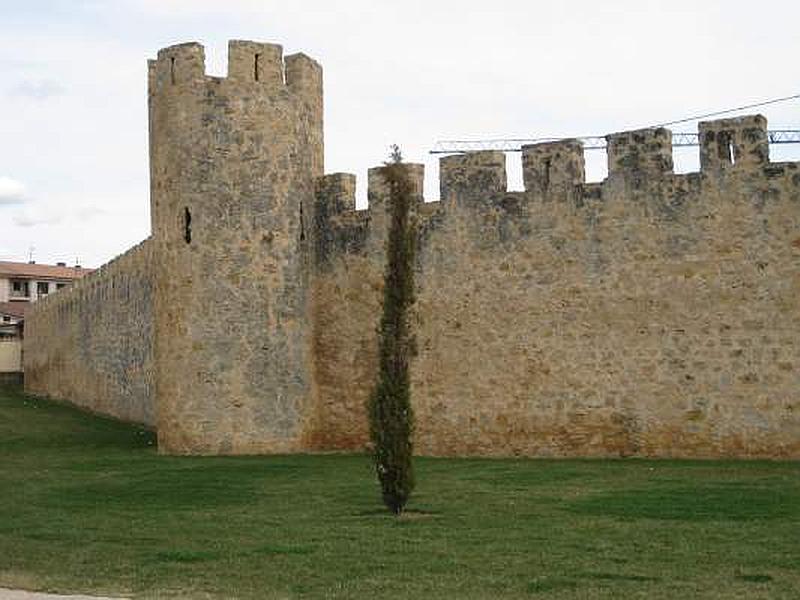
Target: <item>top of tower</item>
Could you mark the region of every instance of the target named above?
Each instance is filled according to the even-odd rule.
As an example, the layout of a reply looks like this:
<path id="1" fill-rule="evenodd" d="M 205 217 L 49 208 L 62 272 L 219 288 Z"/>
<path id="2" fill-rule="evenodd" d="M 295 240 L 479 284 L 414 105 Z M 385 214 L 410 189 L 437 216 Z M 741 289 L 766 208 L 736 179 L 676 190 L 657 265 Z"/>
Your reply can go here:
<path id="1" fill-rule="evenodd" d="M 228 44 L 228 69 L 226 78 L 213 77 L 206 74 L 204 46 L 196 42 L 190 42 L 173 45 L 159 50 L 156 60 L 148 61 L 151 92 L 174 86 L 204 85 L 208 81 L 230 80 L 239 83 L 261 84 L 266 89 L 275 90 L 285 88 L 297 92 L 320 90 L 322 83 L 322 68 L 318 63 L 303 53 L 296 53 L 284 57 L 282 45 L 242 40 L 230 40 Z"/>

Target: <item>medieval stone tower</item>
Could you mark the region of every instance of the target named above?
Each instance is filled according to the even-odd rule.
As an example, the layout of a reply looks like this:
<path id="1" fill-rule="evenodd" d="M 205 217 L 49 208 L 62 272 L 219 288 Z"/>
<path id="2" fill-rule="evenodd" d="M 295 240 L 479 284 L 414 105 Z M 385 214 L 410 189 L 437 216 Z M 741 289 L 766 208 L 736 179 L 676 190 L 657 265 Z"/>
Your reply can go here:
<path id="1" fill-rule="evenodd" d="M 164 48 L 149 65 L 151 204 L 153 245 L 158 258 L 154 265 L 155 390 L 160 450 L 171 453 L 249 453 L 299 450 L 310 408 L 309 328 L 307 314 L 308 267 L 305 249 L 312 215 L 315 179 L 323 173 L 322 82 L 321 66 L 303 54 L 282 57 L 282 46 L 244 41 L 229 42 L 228 75 L 224 79 L 205 75 L 204 48 L 195 42 Z"/>

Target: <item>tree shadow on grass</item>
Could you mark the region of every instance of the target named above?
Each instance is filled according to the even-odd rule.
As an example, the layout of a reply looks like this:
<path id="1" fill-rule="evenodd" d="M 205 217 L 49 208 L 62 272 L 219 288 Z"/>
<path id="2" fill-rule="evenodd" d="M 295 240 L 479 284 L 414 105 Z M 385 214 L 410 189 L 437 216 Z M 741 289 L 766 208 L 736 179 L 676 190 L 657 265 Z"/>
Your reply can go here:
<path id="1" fill-rule="evenodd" d="M 440 512 L 422 509 L 409 509 L 405 510 L 398 516 L 394 515 L 385 508 L 377 508 L 358 511 L 352 515 L 356 517 L 377 517 L 381 518 L 385 517 L 394 519 L 405 520 L 415 520 L 433 518 L 440 516 Z"/>

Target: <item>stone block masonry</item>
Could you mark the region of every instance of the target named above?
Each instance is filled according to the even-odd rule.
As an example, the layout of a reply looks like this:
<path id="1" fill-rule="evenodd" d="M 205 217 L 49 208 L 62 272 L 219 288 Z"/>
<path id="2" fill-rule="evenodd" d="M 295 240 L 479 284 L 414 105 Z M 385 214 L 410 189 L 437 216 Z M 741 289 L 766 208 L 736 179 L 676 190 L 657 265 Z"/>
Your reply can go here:
<path id="1" fill-rule="evenodd" d="M 68 287 L 39 300 L 26 317 L 24 347 L 25 389 L 31 393 L 67 401 L 91 411 L 154 427 L 156 423 L 154 388 L 153 339 L 154 334 L 152 241 L 149 239 Z"/>
<path id="2" fill-rule="evenodd" d="M 574 139 L 527 146 L 521 152 L 525 192 L 507 192 L 504 153 L 476 152 L 441 159 L 441 202 L 422 201 L 422 165 L 406 165 L 419 191 L 414 213 L 419 227 L 414 321 L 419 352 L 412 366 L 417 452 L 432 455 L 516 456 L 800 457 L 800 164 L 769 162 L 765 118 L 754 116 L 701 123 L 700 173 L 674 174 L 670 132 L 663 127 L 608 135 L 609 176 L 603 183 L 585 183 L 582 147 Z M 381 168 L 369 170 L 369 209 L 355 211 L 355 176 L 322 173 L 322 77 L 319 65 L 303 55 L 283 56 L 279 45 L 231 41 L 228 78 L 205 76 L 202 46 L 185 44 L 164 49 L 150 65 L 151 239 L 75 286 L 36 305 L 26 333 L 26 384 L 28 389 L 123 418 L 156 424 L 162 452 L 196 454 L 363 450 L 368 442 L 365 404 L 375 380 L 388 199 Z"/>
<path id="3" fill-rule="evenodd" d="M 655 129 L 609 135 L 609 178 L 600 184 L 585 184 L 582 149 L 572 140 L 528 146 L 522 152 L 525 192 L 506 192 L 505 155 L 494 151 L 446 157 L 441 162 L 441 203 L 419 203 L 416 326 L 419 354 L 413 364 L 413 396 L 417 418 L 416 450 L 434 455 L 531 456 L 800 457 L 800 170 L 797 163 L 770 164 L 765 155 L 766 123 L 762 116 L 702 123 L 701 132 L 727 131 L 727 137 L 703 135 L 702 155 L 718 157 L 729 151 L 728 139 L 740 144 L 724 161 L 705 160 L 701 173 L 673 174 L 669 130 Z M 370 173 L 368 210 L 357 213 L 348 208 L 322 211 L 314 284 L 315 361 L 320 431 L 319 448 L 361 449 L 368 440 L 362 407 L 371 389 L 376 361 L 375 325 L 381 300 L 385 211 L 378 170 Z M 326 177 L 319 202 L 330 207 L 351 207 L 352 179 L 339 174 Z M 421 166 L 411 166 L 415 178 L 422 178 Z"/>
<path id="4" fill-rule="evenodd" d="M 312 401 L 310 323 L 307 313 L 309 223 L 313 213 L 315 182 L 322 174 L 322 86 L 320 66 L 302 54 L 284 57 L 279 45 L 231 41 L 227 79 L 205 76 L 203 50 L 199 44 L 185 44 L 161 50 L 150 68 L 151 209 L 155 250 L 155 384 L 160 448 L 167 452 L 195 454 L 285 452 L 303 450 Z"/>

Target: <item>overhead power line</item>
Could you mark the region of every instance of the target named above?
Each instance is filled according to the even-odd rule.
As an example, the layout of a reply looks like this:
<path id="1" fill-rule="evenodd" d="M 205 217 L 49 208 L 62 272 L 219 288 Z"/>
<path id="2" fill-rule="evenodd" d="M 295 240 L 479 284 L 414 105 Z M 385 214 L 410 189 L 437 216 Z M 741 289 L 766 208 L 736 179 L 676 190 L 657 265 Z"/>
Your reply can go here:
<path id="1" fill-rule="evenodd" d="M 660 127 L 696 121 L 707 118 L 760 107 L 792 100 L 800 99 L 800 94 L 793 95 L 764 101 L 734 108 L 727 109 L 684 118 L 655 125 L 655 127 Z"/>
<path id="2" fill-rule="evenodd" d="M 516 139 L 460 140 L 438 141 L 429 154 L 445 154 L 469 152 L 485 150 L 495 150 L 507 152 L 520 152 L 523 145 L 557 141 L 566 138 L 537 138 L 527 139 L 520 138 Z M 767 136 L 770 144 L 800 144 L 800 130 L 793 130 L 784 129 L 767 131 Z M 675 133 L 672 137 L 672 147 L 690 147 L 699 145 L 699 133 Z M 600 150 L 606 148 L 606 140 L 604 136 L 587 136 L 567 139 L 575 139 L 581 142 L 585 150 Z"/>
<path id="3" fill-rule="evenodd" d="M 430 154 L 442 154 L 486 150 L 495 150 L 513 152 L 521 151 L 522 146 L 537 143 L 558 141 L 564 139 L 575 139 L 581 142 L 586 150 L 602 149 L 606 148 L 605 136 L 591 135 L 587 136 L 524 138 L 501 138 L 477 140 L 447 140 L 437 142 Z M 800 99 L 800 94 L 794 94 L 786 97 L 776 98 L 764 101 L 693 116 L 657 124 L 649 127 L 662 127 L 691 122 L 783 102 Z M 790 129 L 768 130 L 769 144 L 800 144 L 800 130 Z M 699 145 L 699 137 L 697 133 L 673 133 L 672 147 L 686 147 Z"/>

